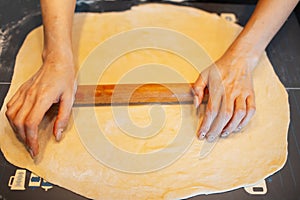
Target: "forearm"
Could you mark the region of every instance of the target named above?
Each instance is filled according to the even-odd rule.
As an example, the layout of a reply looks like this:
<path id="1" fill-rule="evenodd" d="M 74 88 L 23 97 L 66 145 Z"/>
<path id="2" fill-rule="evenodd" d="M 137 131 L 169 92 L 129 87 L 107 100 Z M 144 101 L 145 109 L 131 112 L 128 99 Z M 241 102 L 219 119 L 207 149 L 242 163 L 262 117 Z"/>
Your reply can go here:
<path id="1" fill-rule="evenodd" d="M 72 22 L 75 6 L 76 0 L 40 0 L 41 6 L 42 14 L 44 29 L 44 42 L 43 59 L 46 60 L 50 57 L 55 57 L 56 59 L 60 59 L 73 60 L 72 53 Z"/>
<path id="2" fill-rule="evenodd" d="M 257 5 L 256 8 L 248 22 L 243 30 L 229 48 L 227 52 L 232 55 L 249 59 L 250 65 L 256 61 L 261 55 L 271 40 L 278 31 L 292 11 L 297 4 L 299 0 L 290 0 L 286 1 L 278 0 L 260 0 Z"/>

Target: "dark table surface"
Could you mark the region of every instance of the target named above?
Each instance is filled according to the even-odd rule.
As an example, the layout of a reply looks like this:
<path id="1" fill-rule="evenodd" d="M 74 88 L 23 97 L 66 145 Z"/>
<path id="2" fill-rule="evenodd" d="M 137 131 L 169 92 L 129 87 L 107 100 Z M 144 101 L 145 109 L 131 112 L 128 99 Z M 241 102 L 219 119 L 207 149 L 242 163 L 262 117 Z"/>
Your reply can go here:
<path id="1" fill-rule="evenodd" d="M 288 151 L 288 159 L 283 169 L 266 179 L 268 191 L 266 195 L 251 195 L 247 193 L 241 188 L 226 193 L 207 195 L 199 195 L 190 199 L 250 199 L 256 200 L 261 199 L 300 200 L 300 103 L 300 27 L 294 12 L 293 12 L 282 28 L 270 43 L 267 49 L 267 53 L 276 72 L 282 82 L 288 91 L 291 114 L 291 121 L 289 129 L 288 142 L 289 142 Z M 38 0 L 18 0 L 10 1 L 0 0 L 0 20 L 1 24 L 0 39 L 0 45 L 3 47 L 0 55 L 0 106 L 1 106 L 9 88 L 13 70 L 16 55 L 27 33 L 37 26 L 41 25 L 40 9 Z M 75 200 L 84 198 L 62 188 L 55 186 L 47 191 L 47 192 L 41 188 L 28 187 L 30 172 L 26 171 L 26 190 L 22 191 L 11 191 L 8 186 L 9 178 L 14 175 L 17 168 L 6 161 L 1 152 L 0 155 L 0 200 L 5 199 L 21 200 L 22 199 L 70 199 Z M 238 19 L 239 24 L 244 25 L 254 9 L 254 4 L 233 4 L 203 3 L 194 1 L 181 3 L 181 5 L 197 7 L 212 12 L 220 13 L 225 12 L 235 13 Z M 83 1 L 77 1 L 76 12 L 96 12 L 119 11 L 128 9 L 133 5 L 139 4 L 139 1 L 121 0 L 123 1 L 95 1 L 91 3 L 87 3 Z"/>

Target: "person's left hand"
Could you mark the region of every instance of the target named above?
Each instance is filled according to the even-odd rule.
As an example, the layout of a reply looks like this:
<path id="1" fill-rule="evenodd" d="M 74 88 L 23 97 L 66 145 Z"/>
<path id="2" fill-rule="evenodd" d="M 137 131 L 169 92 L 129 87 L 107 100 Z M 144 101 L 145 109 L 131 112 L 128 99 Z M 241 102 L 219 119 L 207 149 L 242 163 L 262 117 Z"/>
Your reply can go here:
<path id="1" fill-rule="evenodd" d="M 197 135 L 200 139 L 204 139 L 206 137 L 209 142 L 214 141 L 218 136 L 226 137 L 233 132 L 238 132 L 247 125 L 254 114 L 256 109 L 255 104 L 255 99 L 252 81 L 252 71 L 258 60 L 253 58 L 253 62 L 243 58 L 235 58 L 232 56 L 225 55 L 218 60 L 218 61 L 207 68 L 200 74 L 194 85 L 195 101 L 196 106 L 198 107 L 203 98 L 205 88 L 207 87 L 209 92 L 209 98 L 205 115 Z"/>

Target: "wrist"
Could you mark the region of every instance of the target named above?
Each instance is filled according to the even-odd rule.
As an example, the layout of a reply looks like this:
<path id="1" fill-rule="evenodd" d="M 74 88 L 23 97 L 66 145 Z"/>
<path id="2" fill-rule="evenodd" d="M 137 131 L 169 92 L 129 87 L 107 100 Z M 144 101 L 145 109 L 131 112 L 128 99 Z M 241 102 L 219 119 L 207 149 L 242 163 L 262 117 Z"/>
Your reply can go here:
<path id="1" fill-rule="evenodd" d="M 255 55 L 251 55 L 238 52 L 234 52 L 229 50 L 227 50 L 224 55 L 220 58 L 220 61 L 222 66 L 226 66 L 232 68 L 246 68 L 247 71 L 253 71 L 253 70 L 256 66 L 257 65 L 260 58 L 260 56 Z"/>
<path id="2" fill-rule="evenodd" d="M 231 57 L 231 59 L 237 59 L 243 61 L 252 71 L 258 63 L 259 60 L 264 51 L 265 47 L 260 43 L 255 42 L 248 34 L 246 34 L 244 30 L 241 33 L 230 46 L 223 56 L 227 57 Z"/>
<path id="3" fill-rule="evenodd" d="M 245 63 L 243 64 L 252 71 L 256 66 L 257 65 L 262 53 L 261 51 L 256 51 L 252 49 L 251 50 L 251 45 L 246 45 L 239 47 L 241 46 L 236 46 L 232 45 L 225 53 L 223 57 L 224 57 L 232 61 L 232 63 L 237 62 Z"/>
<path id="4" fill-rule="evenodd" d="M 44 49 L 42 53 L 42 58 L 44 63 L 63 63 L 67 66 L 72 66 L 74 65 L 73 54 L 72 49 L 68 47 L 67 48 L 60 47 L 58 48 L 49 49 L 45 48 Z"/>

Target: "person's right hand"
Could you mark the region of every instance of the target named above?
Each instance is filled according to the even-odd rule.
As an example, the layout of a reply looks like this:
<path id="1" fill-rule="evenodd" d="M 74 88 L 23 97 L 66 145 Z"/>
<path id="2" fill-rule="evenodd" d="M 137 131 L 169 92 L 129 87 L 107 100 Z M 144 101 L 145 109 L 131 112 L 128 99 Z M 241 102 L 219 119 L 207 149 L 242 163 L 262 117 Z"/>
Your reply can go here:
<path id="1" fill-rule="evenodd" d="M 38 134 L 38 127 L 48 109 L 55 103 L 59 103 L 59 108 L 57 117 L 54 124 L 53 131 L 57 141 L 61 140 L 62 133 L 68 122 L 76 91 L 75 71 L 73 61 L 66 61 L 63 59 L 54 58 L 52 59 L 46 59 L 40 69 L 28 80 L 21 86 L 7 104 L 7 108 L 6 115 L 13 129 L 17 136 L 25 145 L 32 157 L 34 157 L 39 153 Z"/>

